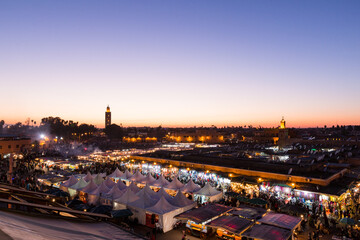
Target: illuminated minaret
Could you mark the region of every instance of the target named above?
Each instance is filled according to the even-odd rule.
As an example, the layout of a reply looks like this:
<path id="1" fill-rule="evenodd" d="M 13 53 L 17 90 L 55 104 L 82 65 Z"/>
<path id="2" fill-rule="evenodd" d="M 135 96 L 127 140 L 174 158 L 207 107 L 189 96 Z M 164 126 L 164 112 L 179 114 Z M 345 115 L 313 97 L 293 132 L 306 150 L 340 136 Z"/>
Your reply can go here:
<path id="1" fill-rule="evenodd" d="M 280 129 L 284 129 L 287 127 L 285 125 L 286 123 L 284 119 L 284 117 L 282 117 L 282 119 L 280 123 L 281 125 L 280 124 Z"/>
<path id="2" fill-rule="evenodd" d="M 280 150 L 288 144 L 289 135 L 288 134 L 288 129 L 286 127 L 286 123 L 283 117 L 280 123 L 280 125 L 278 135 L 278 144 Z"/>
<path id="3" fill-rule="evenodd" d="M 105 113 L 105 128 L 111 125 L 111 115 L 110 108 L 108 105 Z"/>

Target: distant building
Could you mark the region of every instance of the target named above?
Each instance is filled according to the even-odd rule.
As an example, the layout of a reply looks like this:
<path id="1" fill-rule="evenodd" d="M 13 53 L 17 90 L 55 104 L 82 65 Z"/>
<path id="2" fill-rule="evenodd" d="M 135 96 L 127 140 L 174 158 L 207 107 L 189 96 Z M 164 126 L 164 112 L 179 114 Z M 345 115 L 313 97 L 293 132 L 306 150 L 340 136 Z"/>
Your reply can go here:
<path id="1" fill-rule="evenodd" d="M 169 135 L 167 135 L 167 140 L 173 142 L 183 142 L 204 143 L 223 143 L 224 141 L 224 136 L 215 129 L 198 129 L 194 130 L 188 130 L 176 132 L 174 132 Z"/>
<path id="2" fill-rule="evenodd" d="M 1 136 L 0 134 L 0 156 L 2 156 L 11 153 L 19 153 L 27 149 L 30 149 L 31 147 L 31 139 L 29 138 L 22 138 L 14 136 Z"/>
<path id="3" fill-rule="evenodd" d="M 105 113 L 105 128 L 111 125 L 111 113 L 110 108 L 108 105 Z"/>
<path id="4" fill-rule="evenodd" d="M 286 122 L 283 117 L 280 123 L 280 125 L 278 135 L 278 142 L 277 142 L 280 149 L 287 145 L 289 137 L 288 130 L 286 127 Z"/>

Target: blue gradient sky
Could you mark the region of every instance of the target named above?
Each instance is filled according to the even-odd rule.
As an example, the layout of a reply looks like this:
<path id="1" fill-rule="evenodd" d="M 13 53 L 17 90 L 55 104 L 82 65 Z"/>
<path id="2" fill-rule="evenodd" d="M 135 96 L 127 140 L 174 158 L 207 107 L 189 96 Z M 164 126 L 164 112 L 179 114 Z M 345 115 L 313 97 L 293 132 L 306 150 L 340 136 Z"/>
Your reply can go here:
<path id="1" fill-rule="evenodd" d="M 1 91 L 0 118 L 8 123 L 23 122 L 28 117 L 37 121 L 46 116 L 58 116 L 103 127 L 105 107 L 110 104 L 114 123 L 130 126 L 157 126 L 232 125 L 277 126 L 281 116 L 285 116 L 289 126 L 317 126 L 339 124 L 360 124 L 360 1 L 99 1 L 1 1 L 0 2 L 0 71 Z"/>

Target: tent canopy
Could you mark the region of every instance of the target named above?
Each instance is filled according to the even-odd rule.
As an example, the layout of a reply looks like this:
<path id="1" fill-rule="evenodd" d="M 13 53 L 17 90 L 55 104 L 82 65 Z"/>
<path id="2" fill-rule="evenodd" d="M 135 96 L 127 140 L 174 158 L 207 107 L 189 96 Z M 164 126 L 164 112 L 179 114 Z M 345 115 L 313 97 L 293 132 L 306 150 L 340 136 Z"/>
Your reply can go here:
<path id="1" fill-rule="evenodd" d="M 221 228 L 232 233 L 237 234 L 241 233 L 244 230 L 252 224 L 252 221 L 248 220 L 247 219 L 232 215 L 225 215 L 220 217 L 219 217 L 207 224 L 206 225 L 217 228 Z"/>
<path id="2" fill-rule="evenodd" d="M 139 199 L 133 202 L 129 203 L 129 206 L 136 207 L 136 208 L 145 209 L 155 205 L 157 203 L 157 199 L 154 198 L 145 191 L 141 191 L 136 194 L 139 198 Z"/>
<path id="3" fill-rule="evenodd" d="M 132 174 L 126 169 L 124 173 L 125 174 L 121 174 L 123 175 L 119 178 L 126 180 L 129 180 L 127 179 L 131 178 Z"/>
<path id="4" fill-rule="evenodd" d="M 247 206 L 241 205 L 230 212 L 230 214 L 240 216 L 249 219 L 260 219 L 266 212 L 266 210 L 262 208 L 259 208 Z"/>
<path id="5" fill-rule="evenodd" d="M 104 181 L 103 177 L 99 174 L 97 174 L 95 178 L 93 178 L 94 183 L 98 185 L 101 185 Z"/>
<path id="6" fill-rule="evenodd" d="M 179 208 L 175 206 L 174 206 L 165 199 L 165 197 L 161 197 L 155 205 L 146 209 L 146 210 L 159 215 L 165 214 L 165 213 L 174 211 L 175 210 Z"/>
<path id="7" fill-rule="evenodd" d="M 228 206 L 217 204 L 209 204 L 202 207 L 197 208 L 187 211 L 176 216 L 176 218 L 181 219 L 189 220 L 193 221 L 197 223 L 201 223 L 220 215 L 232 209 L 233 208 Z"/>
<path id="8" fill-rule="evenodd" d="M 136 195 L 130 188 L 127 188 L 123 194 L 119 198 L 115 199 L 116 202 L 126 205 L 137 200 L 139 200 L 139 197 L 137 196 Z"/>
<path id="9" fill-rule="evenodd" d="M 127 187 L 123 182 L 122 180 L 118 180 L 118 183 L 117 181 L 116 186 L 121 190 L 123 190 L 127 188 Z"/>
<path id="10" fill-rule="evenodd" d="M 152 186 L 157 187 L 164 187 L 168 185 L 169 183 L 169 181 L 165 179 L 165 178 L 162 174 L 158 179 L 151 184 Z"/>
<path id="11" fill-rule="evenodd" d="M 142 178 L 144 179 L 140 182 L 143 184 L 151 184 L 155 182 L 156 180 L 156 179 L 152 177 L 150 173 L 148 173 L 145 178 Z"/>
<path id="12" fill-rule="evenodd" d="M 97 189 L 99 187 L 93 182 L 95 181 L 91 180 L 90 181 L 84 188 L 80 189 L 81 191 L 86 193 L 90 193 Z"/>
<path id="13" fill-rule="evenodd" d="M 184 184 L 183 184 L 179 181 L 177 177 L 174 177 L 174 178 L 171 183 L 170 183 L 164 188 L 168 189 L 173 190 L 178 190 L 184 187 Z"/>
<path id="14" fill-rule="evenodd" d="M 106 177 L 106 180 L 104 182 L 107 187 L 111 189 L 115 184 L 116 186 L 116 184 L 112 179 L 108 177 L 107 179 Z"/>
<path id="15" fill-rule="evenodd" d="M 132 176 L 129 178 L 128 179 L 128 180 L 138 182 L 138 183 L 142 182 L 142 180 L 146 177 L 144 176 L 138 171 L 136 171 L 136 173 Z"/>
<path id="16" fill-rule="evenodd" d="M 301 222 L 301 218 L 288 215 L 270 212 L 269 213 L 259 220 L 258 219 L 259 222 L 275 226 L 287 229 L 292 230 L 297 227 L 300 223 Z"/>
<path id="17" fill-rule="evenodd" d="M 156 195 L 155 194 L 156 199 L 161 199 L 159 198 L 164 197 L 167 201 L 171 202 L 172 201 L 172 197 L 167 193 L 163 187 L 159 190 L 159 191 L 155 193 Z"/>
<path id="18" fill-rule="evenodd" d="M 289 239 L 291 235 L 291 231 L 281 228 L 273 226 L 262 224 L 256 224 L 241 234 L 243 236 L 254 239 L 271 240 L 285 240 Z"/>
<path id="19" fill-rule="evenodd" d="M 110 178 L 119 178 L 125 173 L 122 172 L 117 168 L 116 167 L 115 171 L 108 176 Z"/>
<path id="20" fill-rule="evenodd" d="M 68 187 L 75 185 L 78 181 L 78 179 L 72 175 L 71 174 L 70 178 L 63 183 L 62 182 L 61 186 Z"/>
<path id="21" fill-rule="evenodd" d="M 181 191 L 178 191 L 175 197 L 170 200 L 170 203 L 175 206 L 179 207 L 183 207 L 191 205 L 195 203 L 196 202 L 192 201 L 185 197 Z"/>
<path id="22" fill-rule="evenodd" d="M 126 188 L 130 188 L 134 193 L 138 193 L 140 190 L 140 188 L 136 185 L 137 184 L 133 182 Z"/>
<path id="23" fill-rule="evenodd" d="M 208 183 L 206 183 L 204 187 L 199 190 L 200 191 L 195 192 L 195 194 L 207 196 L 214 196 L 220 194 L 221 192 L 217 190 Z"/>
<path id="24" fill-rule="evenodd" d="M 75 190 L 79 190 L 87 186 L 88 184 L 89 183 L 85 181 L 84 178 L 81 178 L 78 182 L 70 187 L 70 188 Z"/>
<path id="25" fill-rule="evenodd" d="M 194 183 L 192 179 L 191 178 L 189 182 L 185 184 L 185 186 L 181 188 L 182 193 L 183 192 L 186 192 L 191 193 L 199 191 L 201 188 L 200 186 Z"/>
<path id="26" fill-rule="evenodd" d="M 115 184 L 105 196 L 108 198 L 112 199 L 116 199 L 121 197 L 125 190 L 120 190 Z"/>
<path id="27" fill-rule="evenodd" d="M 104 181 L 98 188 L 90 193 L 90 194 L 98 196 L 108 193 L 111 190 L 105 185 Z"/>
<path id="28" fill-rule="evenodd" d="M 91 174 L 89 173 L 91 172 L 87 172 L 86 176 L 84 178 L 85 181 L 88 182 L 92 180 L 93 178 Z"/>
<path id="29" fill-rule="evenodd" d="M 156 192 L 155 192 L 147 185 L 137 193 L 138 196 L 142 194 L 142 192 L 146 192 L 144 193 L 148 195 L 152 198 L 157 200 L 161 198 L 157 197 L 158 196 Z"/>

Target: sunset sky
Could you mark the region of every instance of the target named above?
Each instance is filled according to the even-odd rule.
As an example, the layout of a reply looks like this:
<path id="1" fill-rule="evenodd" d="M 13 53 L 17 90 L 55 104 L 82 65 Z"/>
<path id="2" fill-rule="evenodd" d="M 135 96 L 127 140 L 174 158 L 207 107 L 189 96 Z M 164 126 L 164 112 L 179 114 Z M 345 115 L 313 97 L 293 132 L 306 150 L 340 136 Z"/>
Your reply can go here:
<path id="1" fill-rule="evenodd" d="M 290 127 L 360 124 L 360 1 L 173 1 L 35 1 L 4 1 L 0 2 L 0 119 L 9 124 L 25 121 L 28 117 L 39 122 L 42 117 L 57 116 L 67 120 L 90 123 L 104 128 L 104 113 L 109 103 L 112 113 L 112 122 L 126 126 L 222 126 L 230 125 L 277 126 L 283 115 Z"/>

